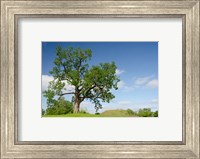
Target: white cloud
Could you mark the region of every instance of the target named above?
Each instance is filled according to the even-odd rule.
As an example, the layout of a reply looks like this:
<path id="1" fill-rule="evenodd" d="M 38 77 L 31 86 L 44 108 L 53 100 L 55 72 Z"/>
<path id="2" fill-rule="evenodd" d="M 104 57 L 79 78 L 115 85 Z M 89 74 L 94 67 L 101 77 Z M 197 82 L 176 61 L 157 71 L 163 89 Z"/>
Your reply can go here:
<path id="1" fill-rule="evenodd" d="M 73 85 L 68 84 L 68 82 L 67 81 L 63 81 L 65 84 L 65 88 L 64 86 L 65 92 L 65 93 L 69 92 L 73 92 L 75 88 Z"/>
<path id="2" fill-rule="evenodd" d="M 116 69 L 116 75 L 120 75 L 126 71 L 122 70 Z"/>
<path id="3" fill-rule="evenodd" d="M 158 80 L 157 79 L 153 79 L 147 83 L 146 86 L 150 88 L 157 88 L 158 86 Z"/>
<path id="4" fill-rule="evenodd" d="M 81 101 L 81 106 L 86 107 L 95 105 L 88 101 L 83 101 L 82 103 Z"/>
<path id="5" fill-rule="evenodd" d="M 48 90 L 47 89 L 50 81 L 53 81 L 54 77 L 53 79 L 53 76 L 46 75 L 42 75 L 42 91 Z M 74 86 L 73 86 L 69 84 L 68 83 L 67 81 L 63 81 L 65 84 L 65 88 L 64 86 L 65 92 L 64 90 L 65 93 L 70 92 L 72 92 L 74 90 Z"/>
<path id="6" fill-rule="evenodd" d="M 83 101 L 82 103 L 81 101 L 80 108 L 81 110 L 85 110 L 90 112 L 96 110 L 94 108 L 94 104 L 88 101 Z"/>
<path id="7" fill-rule="evenodd" d="M 53 76 L 46 75 L 42 75 L 42 91 L 45 91 L 48 87 L 50 81 L 53 81 Z"/>

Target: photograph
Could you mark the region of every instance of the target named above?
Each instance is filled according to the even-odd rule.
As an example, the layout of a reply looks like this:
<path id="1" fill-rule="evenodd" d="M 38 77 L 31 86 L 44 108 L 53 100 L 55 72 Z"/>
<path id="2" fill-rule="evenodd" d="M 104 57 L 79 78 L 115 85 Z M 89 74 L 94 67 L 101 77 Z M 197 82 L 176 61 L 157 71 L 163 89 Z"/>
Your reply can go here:
<path id="1" fill-rule="evenodd" d="M 42 80 L 41 78 L 42 101 L 41 116 L 44 117 L 159 117 L 158 86 L 158 42 L 128 42 L 58 42 L 44 41 L 41 43 L 42 51 Z"/>

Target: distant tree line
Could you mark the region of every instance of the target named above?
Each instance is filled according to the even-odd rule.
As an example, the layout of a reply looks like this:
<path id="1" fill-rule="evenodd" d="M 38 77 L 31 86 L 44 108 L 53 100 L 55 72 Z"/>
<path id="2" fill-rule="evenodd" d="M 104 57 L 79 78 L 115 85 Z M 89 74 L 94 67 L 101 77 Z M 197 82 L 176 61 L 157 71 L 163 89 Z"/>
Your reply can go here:
<path id="1" fill-rule="evenodd" d="M 130 109 L 127 109 L 128 114 L 131 115 L 142 117 L 158 117 L 158 111 L 153 112 L 152 113 L 151 108 L 142 108 L 144 109 L 139 109 L 139 111 L 137 111 L 137 112 Z"/>

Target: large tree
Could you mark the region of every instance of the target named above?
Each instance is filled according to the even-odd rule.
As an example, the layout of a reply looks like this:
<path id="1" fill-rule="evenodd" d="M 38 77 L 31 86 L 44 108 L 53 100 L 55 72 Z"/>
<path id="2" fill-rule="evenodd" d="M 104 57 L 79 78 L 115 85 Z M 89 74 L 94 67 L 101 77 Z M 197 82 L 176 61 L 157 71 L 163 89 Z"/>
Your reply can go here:
<path id="1" fill-rule="evenodd" d="M 73 94 L 72 100 L 74 103 L 74 113 L 78 113 L 80 108 L 80 103 L 86 99 L 89 99 L 94 105 L 97 112 L 102 106 L 100 102 L 110 102 L 115 96 L 111 93 L 111 89 L 117 89 L 117 83 L 120 81 L 116 74 L 116 70 L 117 68 L 114 62 L 108 63 L 101 63 L 95 66 L 89 67 L 88 62 L 92 56 L 92 51 L 89 49 L 74 48 L 70 47 L 66 49 L 64 49 L 60 46 L 56 48 L 56 57 L 54 61 L 55 65 L 50 73 L 55 79 L 49 83 L 48 90 L 44 91 L 44 95 L 47 99 L 47 104 L 50 108 L 58 100 L 62 97 L 68 94 Z M 73 86 L 73 90 L 69 91 L 66 90 L 66 84 Z"/>

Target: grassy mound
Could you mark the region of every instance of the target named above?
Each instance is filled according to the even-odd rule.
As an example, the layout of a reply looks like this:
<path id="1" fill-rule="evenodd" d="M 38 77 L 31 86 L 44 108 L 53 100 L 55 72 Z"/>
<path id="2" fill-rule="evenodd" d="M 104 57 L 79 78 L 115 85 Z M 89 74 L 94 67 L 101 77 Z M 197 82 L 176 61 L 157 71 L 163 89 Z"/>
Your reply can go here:
<path id="1" fill-rule="evenodd" d="M 129 114 L 127 110 L 119 109 L 115 109 L 117 110 L 108 110 L 101 113 L 100 115 L 106 117 L 133 117 L 136 115 L 130 114 Z"/>

